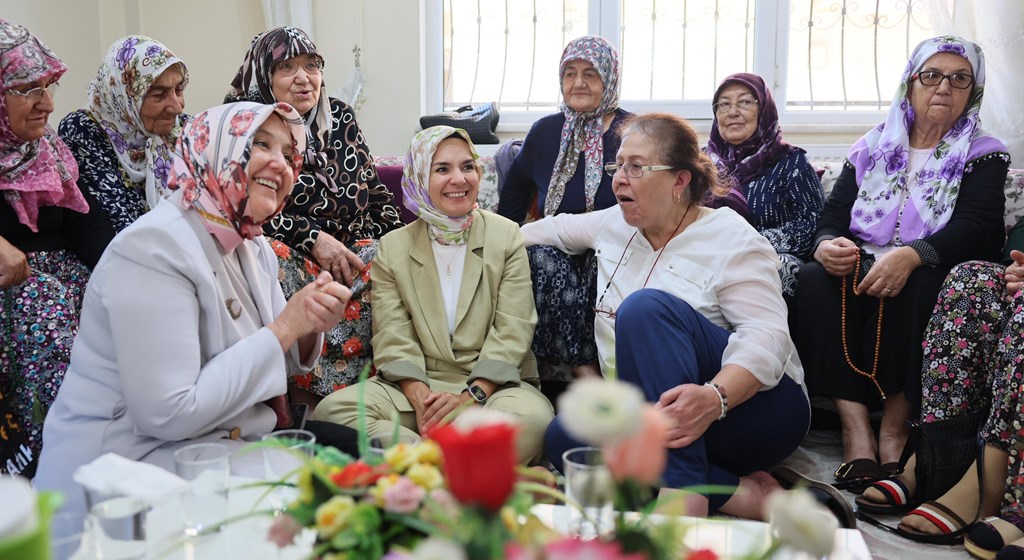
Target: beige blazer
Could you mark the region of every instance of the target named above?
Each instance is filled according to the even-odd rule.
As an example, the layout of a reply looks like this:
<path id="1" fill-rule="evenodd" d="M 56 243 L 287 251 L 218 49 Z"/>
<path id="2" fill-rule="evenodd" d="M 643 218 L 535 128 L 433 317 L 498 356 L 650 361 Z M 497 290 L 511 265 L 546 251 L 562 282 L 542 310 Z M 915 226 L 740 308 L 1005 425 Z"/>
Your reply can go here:
<path id="1" fill-rule="evenodd" d="M 428 383 L 432 389 L 458 393 L 478 377 L 492 381 L 501 386 L 518 386 L 522 381 L 539 387 L 536 361 L 530 349 L 537 319 L 527 253 L 517 224 L 493 213 L 477 209 L 470 232 L 462 282 L 457 303 L 454 335 L 450 336 L 428 227 L 424 221 L 418 220 L 383 237 L 379 251 L 372 264 L 373 348 L 378 375 L 396 395 L 391 395 L 397 404 L 407 400 L 393 384 L 402 379 L 417 379 Z"/>

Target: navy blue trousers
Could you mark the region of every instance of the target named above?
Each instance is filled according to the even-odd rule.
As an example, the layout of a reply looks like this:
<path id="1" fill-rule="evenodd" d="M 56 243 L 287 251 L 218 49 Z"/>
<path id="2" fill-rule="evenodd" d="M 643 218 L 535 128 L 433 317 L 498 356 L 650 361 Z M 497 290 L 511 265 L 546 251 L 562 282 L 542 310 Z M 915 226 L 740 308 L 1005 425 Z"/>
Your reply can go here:
<path id="1" fill-rule="evenodd" d="M 616 312 L 616 362 L 619 379 L 639 386 L 648 402 L 656 402 L 662 393 L 681 384 L 702 384 L 712 379 L 721 369 L 721 358 L 731 333 L 712 323 L 684 301 L 661 290 L 643 289 L 628 296 Z M 704 435 L 685 448 L 669 449 L 667 466 L 663 478 L 665 487 L 679 488 L 708 484 L 738 486 L 740 476 L 759 470 L 769 470 L 796 450 L 809 429 L 810 407 L 801 387 L 785 374 L 776 387 L 758 393 L 740 405 L 730 409 L 725 419 L 712 423 Z M 545 433 L 545 450 L 547 458 L 562 471 L 562 455 L 566 450 L 586 444 L 568 436 L 557 416 Z M 730 495 L 709 495 L 709 512 L 714 513 L 729 499 Z"/>

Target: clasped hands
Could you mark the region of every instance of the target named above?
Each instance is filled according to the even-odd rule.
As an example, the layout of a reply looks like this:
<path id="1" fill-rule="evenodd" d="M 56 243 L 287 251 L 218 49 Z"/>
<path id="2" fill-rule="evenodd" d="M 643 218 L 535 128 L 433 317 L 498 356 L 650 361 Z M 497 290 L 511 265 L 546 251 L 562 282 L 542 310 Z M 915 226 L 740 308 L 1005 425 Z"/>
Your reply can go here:
<path id="1" fill-rule="evenodd" d="M 905 246 L 890 250 L 878 258 L 869 271 L 855 288 L 856 292 L 881 298 L 894 297 L 900 293 L 914 269 L 924 264 L 913 248 Z M 854 272 L 860 248 L 852 241 L 843 237 L 839 237 L 821 242 L 817 247 L 813 256 L 824 268 L 832 276 L 844 276 Z"/>
<path id="2" fill-rule="evenodd" d="M 332 236 L 322 231 L 318 235 L 312 250 L 312 256 L 322 269 L 330 273 L 334 280 L 350 287 L 363 269 L 365 265 L 357 255 L 351 251 L 342 243 Z"/>
<path id="3" fill-rule="evenodd" d="M 315 280 L 294 294 L 278 317 L 268 326 L 278 337 L 284 349 L 290 348 L 295 342 L 304 337 L 328 331 L 332 328 L 343 318 L 351 293 L 347 287 L 333 280 L 331 274 L 322 270 Z"/>

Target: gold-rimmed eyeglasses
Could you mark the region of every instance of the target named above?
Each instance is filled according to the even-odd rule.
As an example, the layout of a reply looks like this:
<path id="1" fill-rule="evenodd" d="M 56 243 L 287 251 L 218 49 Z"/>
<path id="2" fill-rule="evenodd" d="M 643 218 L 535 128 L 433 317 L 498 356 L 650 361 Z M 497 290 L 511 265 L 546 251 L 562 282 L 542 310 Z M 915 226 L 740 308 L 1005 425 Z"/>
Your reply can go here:
<path id="1" fill-rule="evenodd" d="M 44 91 L 50 94 L 51 98 L 54 98 L 60 86 L 59 82 L 53 82 L 46 86 L 39 86 L 22 91 L 15 89 L 10 89 L 5 92 L 16 96 L 24 98 L 32 102 L 36 102 L 41 100 Z"/>
<path id="2" fill-rule="evenodd" d="M 662 165 L 640 165 L 636 163 L 627 162 L 622 164 L 614 163 L 607 163 L 604 167 L 606 173 L 610 176 L 614 176 L 617 171 L 621 168 L 627 177 L 634 178 L 639 178 L 643 176 L 645 172 L 650 171 L 650 172 L 676 169 L 672 166 Z"/>
<path id="3" fill-rule="evenodd" d="M 758 103 L 756 99 L 749 98 L 738 99 L 735 103 L 724 101 L 713 104 L 713 109 L 715 113 L 720 115 L 727 114 L 734 108 L 738 108 L 741 112 L 750 112 L 756 109 Z"/>

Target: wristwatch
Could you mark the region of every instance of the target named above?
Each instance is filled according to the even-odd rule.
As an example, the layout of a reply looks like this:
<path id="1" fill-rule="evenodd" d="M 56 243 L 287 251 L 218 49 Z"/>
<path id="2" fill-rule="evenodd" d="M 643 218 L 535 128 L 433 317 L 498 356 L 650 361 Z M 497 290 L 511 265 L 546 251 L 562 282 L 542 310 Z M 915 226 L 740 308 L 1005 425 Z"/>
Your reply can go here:
<path id="1" fill-rule="evenodd" d="M 479 386 L 475 385 L 470 385 L 462 392 L 468 392 L 477 404 L 483 404 L 487 401 L 488 396 L 484 389 Z"/>

